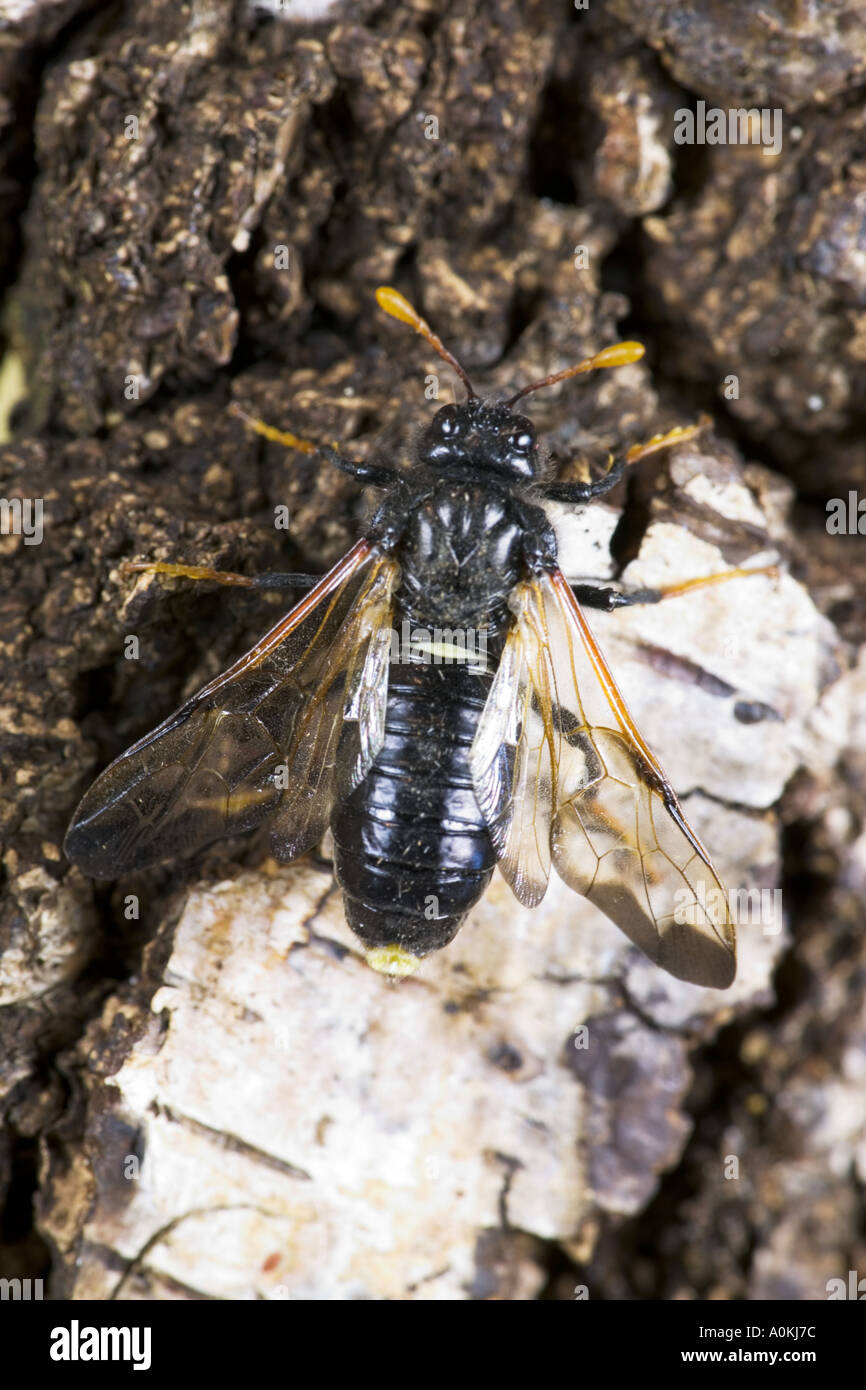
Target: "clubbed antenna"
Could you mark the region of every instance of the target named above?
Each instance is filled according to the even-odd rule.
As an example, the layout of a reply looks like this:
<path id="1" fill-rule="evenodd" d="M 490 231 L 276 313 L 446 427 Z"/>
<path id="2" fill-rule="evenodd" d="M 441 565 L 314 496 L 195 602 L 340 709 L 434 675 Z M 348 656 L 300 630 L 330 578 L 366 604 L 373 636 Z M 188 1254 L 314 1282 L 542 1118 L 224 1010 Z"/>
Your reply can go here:
<path id="1" fill-rule="evenodd" d="M 530 393 L 572 377 L 600 368 L 615 367 L 638 361 L 644 356 L 645 350 L 643 345 L 635 341 L 624 341 L 605 349 L 575 366 L 563 370 L 526 386 L 504 403 L 509 409 L 519 400 Z"/>
<path id="2" fill-rule="evenodd" d="M 376 300 L 382 310 L 399 320 L 408 324 L 427 341 L 440 357 L 451 365 L 465 386 L 468 398 L 476 398 L 476 394 L 466 373 L 454 356 L 447 350 L 441 340 L 407 300 L 401 294 L 391 287 L 383 286 L 376 289 Z"/>

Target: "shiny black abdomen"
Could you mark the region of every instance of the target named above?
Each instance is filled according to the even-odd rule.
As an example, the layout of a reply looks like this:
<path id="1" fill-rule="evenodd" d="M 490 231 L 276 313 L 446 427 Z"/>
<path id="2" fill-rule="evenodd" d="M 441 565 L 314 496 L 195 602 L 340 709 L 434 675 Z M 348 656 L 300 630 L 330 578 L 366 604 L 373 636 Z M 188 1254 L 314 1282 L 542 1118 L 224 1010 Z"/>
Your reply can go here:
<path id="1" fill-rule="evenodd" d="M 349 924 L 369 947 L 398 945 L 418 957 L 446 945 L 486 888 L 495 866 L 493 847 L 475 798 L 469 766 L 469 751 L 494 674 L 508 620 L 507 597 L 518 577 L 521 531 L 498 490 L 484 484 L 442 482 L 413 510 L 397 553 L 403 575 L 395 605 L 395 625 L 402 661 L 391 664 L 384 745 L 365 779 L 334 812 L 335 870 L 343 891 Z M 404 638 L 423 628 L 435 650 L 444 629 L 448 647 L 463 635 L 468 660 L 407 661 Z"/>
<path id="2" fill-rule="evenodd" d="M 466 913 L 480 898 L 490 879 L 495 862 L 491 841 L 476 804 L 468 762 L 469 750 L 491 677 L 471 674 L 465 666 L 412 665 L 391 667 L 385 743 L 369 774 L 334 814 L 335 869 L 343 891 L 349 925 L 371 947 L 398 944 L 417 956 L 442 947 L 453 937 Z"/>

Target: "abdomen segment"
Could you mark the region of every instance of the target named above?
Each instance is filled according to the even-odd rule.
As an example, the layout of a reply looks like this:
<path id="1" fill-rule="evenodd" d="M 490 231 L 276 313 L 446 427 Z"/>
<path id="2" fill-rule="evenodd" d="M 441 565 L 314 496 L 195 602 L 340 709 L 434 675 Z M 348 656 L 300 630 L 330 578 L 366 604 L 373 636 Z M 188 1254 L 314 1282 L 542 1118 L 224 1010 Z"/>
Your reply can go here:
<path id="1" fill-rule="evenodd" d="M 332 814 L 336 877 L 343 891 L 348 923 L 369 948 L 395 947 L 419 957 L 448 944 L 489 883 L 495 863 L 493 848 L 476 802 L 468 761 L 469 750 L 490 684 L 490 675 L 472 672 L 465 663 L 391 665 L 384 745 L 366 778 Z"/>

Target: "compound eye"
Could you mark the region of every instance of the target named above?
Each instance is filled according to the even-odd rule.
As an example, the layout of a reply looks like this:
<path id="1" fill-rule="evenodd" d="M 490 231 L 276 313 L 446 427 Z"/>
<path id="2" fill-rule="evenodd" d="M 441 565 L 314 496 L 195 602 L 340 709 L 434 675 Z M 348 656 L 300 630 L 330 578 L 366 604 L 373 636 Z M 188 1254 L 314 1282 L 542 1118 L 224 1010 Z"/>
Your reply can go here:
<path id="1" fill-rule="evenodd" d="M 517 428 L 509 435 L 509 446 L 519 453 L 529 453 L 535 442 L 534 432 L 529 421 L 524 419 L 518 419 Z"/>
<path id="2" fill-rule="evenodd" d="M 437 414 L 433 423 L 445 438 L 451 438 L 459 432 L 459 422 L 456 406 L 450 405 L 442 408 Z"/>

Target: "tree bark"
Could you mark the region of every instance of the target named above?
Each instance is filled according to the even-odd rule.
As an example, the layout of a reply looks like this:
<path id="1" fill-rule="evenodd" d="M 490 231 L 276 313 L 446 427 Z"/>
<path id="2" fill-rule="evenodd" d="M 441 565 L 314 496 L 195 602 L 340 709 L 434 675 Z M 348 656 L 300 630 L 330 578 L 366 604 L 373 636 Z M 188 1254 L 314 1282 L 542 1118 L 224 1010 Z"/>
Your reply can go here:
<path id="1" fill-rule="evenodd" d="M 1 15 L 0 184 L 7 383 L 25 382 L 0 455 L 2 496 L 43 502 L 43 535 L 3 534 L 0 828 L 3 838 L 0 1089 L 6 1124 L 0 1171 L 6 1202 L 0 1276 L 46 1275 L 53 1298 L 568 1299 L 825 1297 L 826 1281 L 866 1264 L 860 1206 L 866 1150 L 863 1096 L 866 680 L 861 536 L 830 532 L 826 504 L 864 487 L 865 272 L 860 241 L 863 37 L 840 5 L 819 19 L 767 3 L 764 27 L 730 21 L 731 4 L 614 3 L 579 12 L 533 0 L 222 4 L 120 8 L 37 0 Z M 350 478 L 250 435 L 229 405 L 365 458 L 383 445 L 405 458 L 414 433 L 456 384 L 422 343 L 374 308 L 380 283 L 408 294 L 486 394 L 511 390 L 626 337 L 647 342 L 645 361 L 538 395 L 531 412 L 564 479 L 655 432 L 713 415 L 702 436 L 638 466 L 628 484 L 578 517 L 555 507 L 566 571 L 645 588 L 741 565 L 779 565 L 779 576 L 745 579 L 591 620 L 632 711 L 729 887 L 746 891 L 737 982 L 726 994 L 678 983 L 648 963 L 604 917 L 558 882 L 531 912 L 498 879 L 451 946 L 398 986 L 369 970 L 344 919 L 327 849 L 285 867 L 244 841 L 110 885 L 89 882 L 62 855 L 63 833 L 80 795 L 98 771 L 255 640 L 286 606 L 278 597 L 122 574 L 124 559 L 166 560 L 234 570 L 326 570 L 362 532 L 370 507 Z M 677 113 L 697 105 L 782 109 L 782 146 L 676 143 Z"/>

